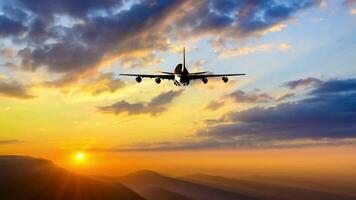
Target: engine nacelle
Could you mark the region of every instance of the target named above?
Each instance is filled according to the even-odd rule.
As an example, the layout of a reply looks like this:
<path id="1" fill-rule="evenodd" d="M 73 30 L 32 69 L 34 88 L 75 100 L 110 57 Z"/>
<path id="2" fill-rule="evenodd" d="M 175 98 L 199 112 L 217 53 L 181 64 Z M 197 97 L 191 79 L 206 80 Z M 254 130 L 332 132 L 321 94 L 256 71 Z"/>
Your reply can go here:
<path id="1" fill-rule="evenodd" d="M 161 79 L 160 78 L 156 78 L 155 81 L 158 85 L 159 84 L 161 83 Z"/>
<path id="2" fill-rule="evenodd" d="M 138 76 L 137 78 L 136 76 L 136 82 L 140 83 L 142 81 L 142 77 Z"/>
<path id="3" fill-rule="evenodd" d="M 223 82 L 227 83 L 228 81 L 228 77 L 224 76 L 225 77 L 222 77 Z"/>
<path id="4" fill-rule="evenodd" d="M 202 81 L 205 85 L 206 84 L 208 83 L 208 79 L 207 78 L 203 78 Z"/>

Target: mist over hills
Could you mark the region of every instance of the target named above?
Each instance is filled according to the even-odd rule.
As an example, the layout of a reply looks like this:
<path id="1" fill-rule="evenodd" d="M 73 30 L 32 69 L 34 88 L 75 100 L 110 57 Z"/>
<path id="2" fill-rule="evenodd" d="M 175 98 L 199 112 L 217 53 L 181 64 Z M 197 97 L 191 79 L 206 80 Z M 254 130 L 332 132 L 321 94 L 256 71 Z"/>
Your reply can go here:
<path id="1" fill-rule="evenodd" d="M 285 184 L 285 185 L 267 182 L 246 180 L 241 179 L 221 177 L 202 174 L 195 174 L 182 177 L 183 180 L 187 180 L 198 184 L 207 185 L 213 187 L 241 193 L 252 196 L 259 199 L 270 200 L 298 200 L 302 199 L 306 200 L 310 199 L 311 200 L 317 199 L 328 200 L 351 200 L 356 198 L 356 193 L 350 194 L 346 194 L 338 191 L 331 187 L 326 187 L 323 191 L 319 189 L 311 188 L 303 188 L 300 186 L 292 186 Z"/>
<path id="2" fill-rule="evenodd" d="M 284 183 L 278 180 L 269 182 L 256 180 L 248 180 L 200 174 L 188 175 L 180 177 L 172 177 L 148 170 L 142 170 L 119 177 L 105 176 L 85 176 L 71 172 L 57 166 L 50 161 L 46 160 L 23 156 L 0 156 L 0 200 L 49 200 L 53 199 L 64 200 L 112 200 L 116 199 L 125 200 L 230 200 L 298 200 L 296 199 L 311 200 L 319 199 L 326 200 L 347 200 L 356 199 L 356 193 L 349 190 L 336 189 L 332 187 L 333 183 L 327 183 L 325 189 L 317 188 L 300 187 L 292 184 Z"/>
<path id="3" fill-rule="evenodd" d="M 207 200 L 205 199 L 214 200 L 252 200 L 256 198 L 238 193 L 226 190 L 220 189 L 183 180 L 181 180 L 165 176 L 155 172 L 147 170 L 143 170 L 126 175 L 117 179 L 120 182 L 129 187 L 138 193 L 144 196 L 145 192 L 146 191 L 151 188 L 157 188 L 176 193 L 188 197 L 192 199 L 201 200 Z"/>

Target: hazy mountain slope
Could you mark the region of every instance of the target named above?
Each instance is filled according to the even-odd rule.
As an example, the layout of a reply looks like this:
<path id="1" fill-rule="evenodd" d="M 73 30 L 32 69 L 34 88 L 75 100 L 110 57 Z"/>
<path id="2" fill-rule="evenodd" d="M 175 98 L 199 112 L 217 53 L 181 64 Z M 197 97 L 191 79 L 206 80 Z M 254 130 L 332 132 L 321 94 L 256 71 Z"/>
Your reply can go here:
<path id="1" fill-rule="evenodd" d="M 99 181 L 85 176 L 75 174 L 55 166 L 53 163 L 47 160 L 37 159 L 21 156 L 0 156 L 0 199 L 3 200 L 82 200 L 118 200 L 143 200 L 143 198 L 128 188 L 118 183 L 112 182 Z"/>
<path id="2" fill-rule="evenodd" d="M 156 187 L 151 187 L 153 188 L 148 188 L 141 190 L 140 194 L 143 196 L 148 200 L 195 200 L 191 198 L 185 196 L 168 190 Z"/>
<path id="3" fill-rule="evenodd" d="M 155 172 L 149 171 L 139 171 L 122 177 L 118 179 L 118 180 L 132 189 L 137 192 L 141 194 L 146 190 L 150 188 L 159 188 L 171 191 L 185 196 L 191 198 L 198 200 L 229 200 L 250 199 L 254 199 L 254 198 L 243 195 L 233 192 L 202 185 L 197 184 L 186 181 L 175 179 L 170 177 L 164 176 Z"/>
<path id="4" fill-rule="evenodd" d="M 299 200 L 301 199 L 306 200 L 310 199 L 311 200 L 319 199 L 328 200 L 350 200 L 355 198 L 351 196 L 341 194 L 337 194 L 319 191 L 294 187 L 278 185 L 266 183 L 244 180 L 228 178 L 198 174 L 183 177 L 182 180 L 188 180 L 193 182 L 223 189 L 233 191 L 252 196 L 262 199 L 271 200 Z"/>
<path id="5" fill-rule="evenodd" d="M 328 192 L 347 195 L 356 197 L 356 179 L 350 179 L 346 180 L 343 178 L 316 177 L 306 177 L 294 176 L 288 175 L 287 177 L 283 176 L 278 177 L 264 176 L 251 176 L 247 179 L 263 183 L 268 183 L 276 185 L 280 185 L 293 187 L 310 189 Z"/>

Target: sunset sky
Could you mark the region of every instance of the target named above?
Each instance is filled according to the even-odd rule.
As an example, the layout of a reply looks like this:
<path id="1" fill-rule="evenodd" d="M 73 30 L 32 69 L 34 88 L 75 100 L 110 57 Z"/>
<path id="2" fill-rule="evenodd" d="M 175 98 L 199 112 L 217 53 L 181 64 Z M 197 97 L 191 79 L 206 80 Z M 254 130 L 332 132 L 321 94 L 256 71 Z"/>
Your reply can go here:
<path id="1" fill-rule="evenodd" d="M 119 0 L 1 0 L 0 5 L 0 154 L 19 154 L 47 158 L 64 167 L 83 173 L 116 175 L 145 168 L 180 174 L 202 171 L 221 174 L 225 171 L 251 173 L 266 171 L 270 173 L 287 173 L 289 169 L 299 173 L 330 173 L 336 175 L 355 174 L 356 162 L 356 0 L 294 0 L 288 1 L 268 0 L 264 1 L 204 0 L 171 1 Z M 163 81 L 159 86 L 151 79 L 145 79 L 139 85 L 133 78 L 119 77 L 118 73 L 158 73 L 162 71 L 172 71 L 182 58 L 182 49 L 185 45 L 186 49 L 187 68 L 192 72 L 206 70 L 216 73 L 246 73 L 246 76 L 232 78 L 225 85 L 220 78 L 210 79 L 207 85 L 198 80 L 185 87 L 176 87 L 171 81 Z M 83 153 L 84 157 L 78 160 L 78 152 Z"/>

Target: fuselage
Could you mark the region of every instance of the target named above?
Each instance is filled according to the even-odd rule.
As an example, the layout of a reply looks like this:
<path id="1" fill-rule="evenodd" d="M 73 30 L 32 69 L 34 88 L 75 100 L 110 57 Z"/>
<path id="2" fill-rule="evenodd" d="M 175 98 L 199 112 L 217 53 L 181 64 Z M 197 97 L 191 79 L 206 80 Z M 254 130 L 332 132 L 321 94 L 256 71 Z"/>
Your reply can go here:
<path id="1" fill-rule="evenodd" d="M 177 85 L 189 85 L 189 80 L 188 76 L 189 72 L 186 68 L 186 67 L 181 64 L 178 64 L 175 69 L 174 72 L 174 83 Z"/>

